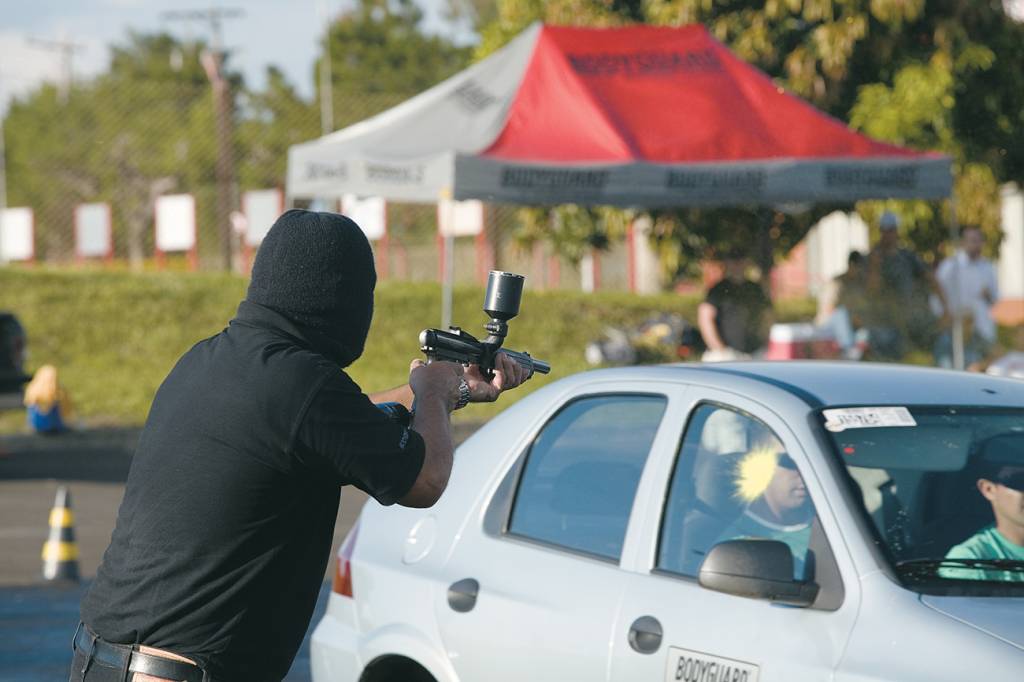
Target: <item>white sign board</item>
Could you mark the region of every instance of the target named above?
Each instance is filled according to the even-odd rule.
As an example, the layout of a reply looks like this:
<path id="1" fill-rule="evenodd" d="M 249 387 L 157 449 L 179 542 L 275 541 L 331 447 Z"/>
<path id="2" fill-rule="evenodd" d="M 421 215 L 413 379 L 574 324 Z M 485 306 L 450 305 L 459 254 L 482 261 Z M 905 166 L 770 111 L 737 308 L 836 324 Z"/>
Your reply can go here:
<path id="1" fill-rule="evenodd" d="M 188 194 L 162 196 L 157 198 L 155 211 L 156 233 L 156 250 L 163 252 L 188 251 L 196 246 L 196 224 L 195 201 L 193 196 Z"/>
<path id="2" fill-rule="evenodd" d="M 75 210 L 75 221 L 76 251 L 77 255 L 84 258 L 97 257 L 106 257 L 112 253 L 111 211 L 108 203 L 79 204 Z"/>
<path id="3" fill-rule="evenodd" d="M 247 246 L 258 247 L 274 223 L 283 211 L 283 193 L 277 189 L 257 190 L 245 192 L 243 196 L 243 209 L 245 220 L 244 240 Z"/>
<path id="4" fill-rule="evenodd" d="M 369 240 L 373 241 L 383 238 L 386 234 L 386 203 L 384 199 L 379 197 L 360 197 L 350 194 L 345 194 L 342 199 L 342 213 L 356 223 L 364 232 Z"/>
<path id="5" fill-rule="evenodd" d="M 31 208 L 24 207 L 0 209 L 0 262 L 30 260 L 34 259 L 34 214 Z"/>
<path id="6" fill-rule="evenodd" d="M 438 204 L 438 223 L 439 231 L 442 236 L 474 236 L 483 232 L 484 222 L 484 206 L 482 202 L 477 200 L 457 201 L 443 198 Z"/>
<path id="7" fill-rule="evenodd" d="M 1005 185 L 1001 192 L 1001 207 L 1002 239 L 1000 245 L 1000 254 L 998 266 L 998 282 L 1000 297 L 1011 299 L 1024 299 L 1024 191 L 1014 185 Z"/>

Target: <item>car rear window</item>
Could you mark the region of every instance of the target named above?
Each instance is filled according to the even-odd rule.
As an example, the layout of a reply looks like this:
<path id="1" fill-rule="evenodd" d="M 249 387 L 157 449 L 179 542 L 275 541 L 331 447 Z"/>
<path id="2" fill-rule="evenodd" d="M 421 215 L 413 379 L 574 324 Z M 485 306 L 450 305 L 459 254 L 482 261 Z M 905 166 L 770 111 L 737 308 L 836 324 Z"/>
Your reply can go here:
<path id="1" fill-rule="evenodd" d="M 604 395 L 596 397 L 579 399 L 567 405 L 546 424 L 531 446 L 516 493 L 508 529 L 510 534 L 609 559 L 619 559 L 639 479 L 666 406 L 666 397 L 647 395 Z"/>

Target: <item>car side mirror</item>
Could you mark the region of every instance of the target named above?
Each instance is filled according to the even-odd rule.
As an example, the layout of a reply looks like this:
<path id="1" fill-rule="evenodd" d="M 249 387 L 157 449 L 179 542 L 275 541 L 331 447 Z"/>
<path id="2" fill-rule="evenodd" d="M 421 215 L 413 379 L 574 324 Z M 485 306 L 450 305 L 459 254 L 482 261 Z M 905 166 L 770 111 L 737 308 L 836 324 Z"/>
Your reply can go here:
<path id="1" fill-rule="evenodd" d="M 794 568 L 792 555 L 789 546 L 778 540 L 755 539 L 725 540 L 713 546 L 701 564 L 698 579 L 700 585 L 708 589 L 744 597 L 769 600 L 796 606 L 806 607 L 813 603 L 820 587 L 812 581 L 798 581 L 793 579 Z"/>

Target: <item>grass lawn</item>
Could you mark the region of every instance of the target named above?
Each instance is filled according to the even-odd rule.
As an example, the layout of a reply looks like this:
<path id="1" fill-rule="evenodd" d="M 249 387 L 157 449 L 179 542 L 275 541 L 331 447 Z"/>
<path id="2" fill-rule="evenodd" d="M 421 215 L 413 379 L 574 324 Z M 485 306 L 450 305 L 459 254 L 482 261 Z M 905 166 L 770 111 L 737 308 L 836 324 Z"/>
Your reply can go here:
<path id="1" fill-rule="evenodd" d="M 15 312 L 27 330 L 29 355 L 26 370 L 31 372 L 43 364 L 55 364 L 75 406 L 77 419 L 89 425 L 132 425 L 144 422 L 154 392 L 180 355 L 196 342 L 222 330 L 245 294 L 247 279 L 234 275 L 202 273 L 134 273 L 109 271 L 0 267 L 0 309 Z M 599 337 L 605 326 L 637 323 L 656 313 L 675 312 L 694 322 L 697 298 L 667 294 L 643 296 L 614 292 L 587 293 L 531 290 L 528 281 L 519 316 L 511 321 L 507 345 L 550 362 L 554 370 L 547 377 L 539 376 L 493 405 L 477 405 L 459 414 L 459 418 L 482 419 L 548 382 L 588 368 L 582 353 L 586 343 Z M 441 289 L 434 283 L 381 282 L 377 290 L 374 321 L 363 357 L 350 368 L 350 375 L 369 392 L 404 383 L 411 358 L 419 357 L 418 334 L 423 328 L 440 326 Z M 456 287 L 454 298 L 454 322 L 475 336 L 484 337 L 483 287 Z M 780 303 L 778 313 L 782 320 L 807 319 L 813 315 L 812 301 Z M 0 413 L 0 431 L 22 430 L 24 422 L 23 412 Z"/>

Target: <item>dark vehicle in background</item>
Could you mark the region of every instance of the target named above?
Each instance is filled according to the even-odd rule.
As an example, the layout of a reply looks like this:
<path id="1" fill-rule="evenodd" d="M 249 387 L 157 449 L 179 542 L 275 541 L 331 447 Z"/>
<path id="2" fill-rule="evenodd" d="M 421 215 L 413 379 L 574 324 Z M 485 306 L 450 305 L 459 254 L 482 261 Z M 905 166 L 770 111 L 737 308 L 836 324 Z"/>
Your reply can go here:
<path id="1" fill-rule="evenodd" d="M 24 384 L 29 380 L 24 371 L 26 344 L 26 335 L 21 324 L 15 315 L 5 312 L 0 312 L 0 410 L 21 408 Z"/>

